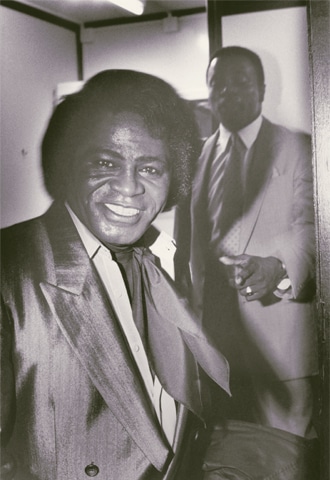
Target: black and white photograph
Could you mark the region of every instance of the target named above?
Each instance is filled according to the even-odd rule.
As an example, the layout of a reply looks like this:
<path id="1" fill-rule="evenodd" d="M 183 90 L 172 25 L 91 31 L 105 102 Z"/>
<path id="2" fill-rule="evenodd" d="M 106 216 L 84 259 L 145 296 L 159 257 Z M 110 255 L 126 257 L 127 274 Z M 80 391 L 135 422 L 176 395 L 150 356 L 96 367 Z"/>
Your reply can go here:
<path id="1" fill-rule="evenodd" d="M 81 480 L 96 476 L 97 480 L 329 480 L 330 325 L 330 89 L 330 3 L 320 0 L 0 0 L 1 187 L 0 192 L 1 299 L 1 452 L 0 478 L 4 480 Z"/>

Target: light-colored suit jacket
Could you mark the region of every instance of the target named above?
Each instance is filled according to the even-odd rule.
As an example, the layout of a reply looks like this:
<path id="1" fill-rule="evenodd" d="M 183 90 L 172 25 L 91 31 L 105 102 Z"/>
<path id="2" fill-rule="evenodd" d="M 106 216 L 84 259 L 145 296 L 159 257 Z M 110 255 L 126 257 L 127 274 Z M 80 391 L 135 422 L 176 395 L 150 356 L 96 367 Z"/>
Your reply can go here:
<path id="1" fill-rule="evenodd" d="M 254 146 L 254 150 L 245 197 L 245 207 L 241 222 L 240 252 L 263 257 L 275 256 L 285 264 L 292 285 L 293 299 L 280 299 L 272 295 L 261 300 L 248 302 L 229 287 L 224 270 L 209 249 L 209 225 L 207 215 L 207 202 L 209 169 L 213 158 L 219 130 L 206 141 L 200 157 L 192 192 L 190 261 L 193 289 L 192 298 L 205 326 L 217 341 L 224 354 L 230 356 L 234 363 L 236 349 L 243 353 L 243 362 L 251 372 L 263 372 L 282 380 L 303 377 L 317 372 L 316 335 L 312 304 L 314 268 L 314 227 L 312 171 L 310 137 L 305 134 L 290 131 L 263 118 L 262 125 Z"/>
<path id="2" fill-rule="evenodd" d="M 7 229 L 3 234 L 2 293 L 4 317 L 2 361 L 5 374 L 3 379 L 4 393 L 16 398 L 5 399 L 4 416 L 4 430 L 9 431 L 9 449 L 16 458 L 18 470 L 16 478 L 20 480 L 73 480 L 87 478 L 85 468 L 92 465 L 100 469 L 97 478 L 103 480 L 173 479 L 180 468 L 180 458 L 193 459 L 184 453 L 189 443 L 187 409 L 182 404 L 178 406 L 178 418 L 175 441 L 177 452 L 174 456 L 160 429 L 109 299 L 90 259 L 64 206 L 54 204 L 44 216 Z M 178 358 L 175 345 L 169 345 L 164 332 L 160 331 L 166 364 L 166 371 L 177 379 L 184 371 L 186 354 Z M 191 399 L 192 404 L 196 406 L 197 414 L 203 417 L 204 397 Z M 16 416 L 12 436 L 10 421 L 5 414 L 12 415 L 11 400 L 16 400 Z M 188 399 L 190 390 L 189 381 L 198 382 L 197 377 L 182 378 Z M 13 363 L 16 392 L 11 391 L 11 359 Z"/>

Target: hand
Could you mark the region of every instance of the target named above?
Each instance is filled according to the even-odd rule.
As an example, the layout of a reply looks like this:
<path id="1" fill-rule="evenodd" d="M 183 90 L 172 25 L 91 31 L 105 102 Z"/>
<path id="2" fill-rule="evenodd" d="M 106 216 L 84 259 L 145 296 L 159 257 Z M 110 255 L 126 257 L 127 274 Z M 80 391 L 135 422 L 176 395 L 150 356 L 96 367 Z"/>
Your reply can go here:
<path id="1" fill-rule="evenodd" d="M 229 276 L 229 282 L 231 286 L 237 289 L 242 296 L 245 296 L 247 301 L 251 301 L 259 299 L 270 293 L 274 292 L 278 284 L 285 273 L 281 260 L 274 257 L 261 257 L 242 254 L 243 255 L 221 257 L 219 260 L 226 266 Z"/>

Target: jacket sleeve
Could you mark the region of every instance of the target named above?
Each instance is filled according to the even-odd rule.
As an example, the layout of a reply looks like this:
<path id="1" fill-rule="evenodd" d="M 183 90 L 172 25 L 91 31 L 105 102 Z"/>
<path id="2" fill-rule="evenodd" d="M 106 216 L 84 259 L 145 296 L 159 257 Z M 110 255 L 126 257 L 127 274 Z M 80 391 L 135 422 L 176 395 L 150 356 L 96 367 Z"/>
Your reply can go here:
<path id="1" fill-rule="evenodd" d="M 10 439 L 13 429 L 15 421 L 16 402 L 15 393 L 15 383 L 14 370 L 12 358 L 13 338 L 11 320 L 2 297 L 1 298 L 1 346 L 0 344 L 1 352 L 1 460 L 0 477 L 5 480 L 13 478 L 15 467 L 12 457 L 6 452 L 5 448 Z"/>
<path id="2" fill-rule="evenodd" d="M 313 197 L 313 178 L 311 156 L 310 140 L 308 136 L 301 136 L 298 143 L 299 147 L 291 158 L 297 156 L 296 166 L 293 178 L 293 202 L 291 208 L 291 227 L 290 231 L 284 233 L 277 238 L 278 248 L 280 254 L 279 258 L 284 262 L 287 272 L 292 284 L 293 299 L 304 301 L 313 296 L 314 291 L 315 269 L 315 237 L 314 220 Z"/>

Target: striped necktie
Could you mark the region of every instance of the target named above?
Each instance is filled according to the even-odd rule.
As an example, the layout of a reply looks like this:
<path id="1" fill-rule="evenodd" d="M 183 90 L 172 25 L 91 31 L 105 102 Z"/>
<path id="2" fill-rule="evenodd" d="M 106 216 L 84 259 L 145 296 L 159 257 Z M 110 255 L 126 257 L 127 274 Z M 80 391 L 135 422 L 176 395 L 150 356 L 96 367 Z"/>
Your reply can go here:
<path id="1" fill-rule="evenodd" d="M 237 133 L 231 135 L 225 150 L 213 163 L 210 174 L 209 203 L 209 212 L 211 231 L 210 242 L 212 250 L 217 256 L 226 255 L 235 255 L 239 253 L 240 228 L 240 223 L 243 206 L 243 198 L 244 186 L 242 177 L 246 148 Z"/>

